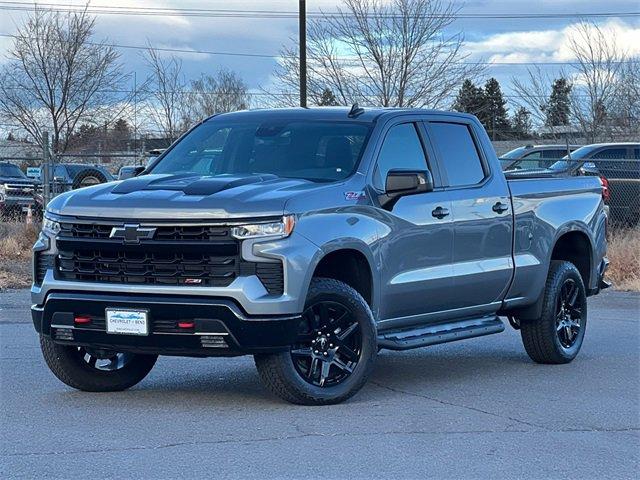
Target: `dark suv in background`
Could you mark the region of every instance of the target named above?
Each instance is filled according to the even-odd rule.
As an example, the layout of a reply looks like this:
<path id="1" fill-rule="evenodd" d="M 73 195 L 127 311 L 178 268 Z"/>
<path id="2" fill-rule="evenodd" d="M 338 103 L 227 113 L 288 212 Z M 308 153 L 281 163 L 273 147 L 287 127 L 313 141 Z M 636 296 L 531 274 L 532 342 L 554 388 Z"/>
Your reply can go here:
<path id="1" fill-rule="evenodd" d="M 567 156 L 551 166 L 551 170 L 562 171 L 567 170 L 575 174 L 584 175 L 599 176 L 608 193 L 605 198 L 609 204 L 611 222 L 630 226 L 638 225 L 640 221 L 640 143 L 603 143 L 584 146 L 571 153 L 571 158 Z"/>
<path id="2" fill-rule="evenodd" d="M 566 156 L 569 148 L 571 152 L 579 148 L 578 145 L 548 145 L 526 145 L 510 151 L 499 157 L 501 164 L 503 170 L 526 169 L 545 169 L 549 167 L 556 161 Z"/>
<path id="3" fill-rule="evenodd" d="M 0 220 L 17 219 L 26 215 L 30 207 L 34 207 L 34 194 L 38 189 L 37 181 L 28 178 L 24 173 L 17 165 L 7 162 L 0 162 Z"/>

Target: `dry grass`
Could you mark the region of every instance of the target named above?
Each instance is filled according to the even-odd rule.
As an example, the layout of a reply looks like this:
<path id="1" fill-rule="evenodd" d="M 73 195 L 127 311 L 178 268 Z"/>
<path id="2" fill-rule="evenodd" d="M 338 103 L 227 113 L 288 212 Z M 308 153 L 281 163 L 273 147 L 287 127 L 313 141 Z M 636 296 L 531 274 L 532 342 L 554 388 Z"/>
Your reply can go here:
<path id="1" fill-rule="evenodd" d="M 616 289 L 640 292 L 640 228 L 620 230 L 612 232 L 608 245 L 608 257 L 611 263 L 608 273 L 608 277 L 613 283 Z"/>
<path id="2" fill-rule="evenodd" d="M 23 288 L 29 286 L 31 282 L 31 248 L 38 235 L 39 229 L 39 225 L 28 225 L 21 223 L 0 223 L 0 289 L 11 288 Z"/>
<path id="3" fill-rule="evenodd" d="M 18 288 L 29 287 L 31 280 L 31 248 L 38 235 L 40 225 L 27 225 L 19 223 L 0 223 L 0 289 L 7 288 Z M 619 230 L 613 232 L 609 240 L 608 256 L 611 262 L 608 277 L 613 283 L 616 289 L 640 292 L 640 228 Z"/>

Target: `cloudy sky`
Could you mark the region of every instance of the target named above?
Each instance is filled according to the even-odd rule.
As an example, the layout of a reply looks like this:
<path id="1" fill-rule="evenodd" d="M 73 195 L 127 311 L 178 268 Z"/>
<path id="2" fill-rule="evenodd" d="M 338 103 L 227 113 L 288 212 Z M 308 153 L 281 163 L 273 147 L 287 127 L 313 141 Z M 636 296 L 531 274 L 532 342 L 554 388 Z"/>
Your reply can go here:
<path id="1" fill-rule="evenodd" d="M 284 44 L 288 44 L 297 31 L 297 19 L 203 18 L 176 14 L 171 16 L 135 16 L 98 14 L 97 35 L 118 44 L 144 46 L 147 41 L 155 46 L 180 49 L 276 55 Z M 500 62 L 562 62 L 572 60 L 567 45 L 567 33 L 578 17 L 537 19 L 457 19 L 450 30 L 463 32 L 467 42 L 466 49 L 473 59 Z M 467 0 L 463 2 L 454 0 L 455 4 L 461 6 L 463 14 L 508 14 L 537 13 L 565 14 L 607 12 L 640 12 L 640 2 L 635 0 L 588 1 L 584 0 Z M 178 54 L 182 58 L 186 75 L 191 78 L 225 67 L 238 71 L 252 88 L 269 84 L 275 61 L 271 58 L 254 58 L 186 53 Z M 94 7 L 106 6 L 113 7 L 187 8 L 296 11 L 298 0 L 163 0 L 95 0 L 90 4 Z M 640 55 L 640 16 L 617 18 L 595 18 L 633 52 Z M 15 8 L 26 8 L 27 0 L 8 2 L 0 1 L 0 34 L 12 34 L 27 14 Z M 487 75 L 498 78 L 507 92 L 510 78 L 526 72 L 525 66 L 496 65 L 488 68 Z M 122 49 L 122 58 L 128 69 L 144 77 L 145 69 L 139 51 Z M 333 10 L 340 0 L 307 0 L 308 11 Z M 64 5 L 85 3 L 77 0 L 42 0 L 41 5 L 59 4 Z M 4 57 L 10 39 L 0 36 L 0 62 Z M 545 65 L 551 71 L 559 67 Z"/>

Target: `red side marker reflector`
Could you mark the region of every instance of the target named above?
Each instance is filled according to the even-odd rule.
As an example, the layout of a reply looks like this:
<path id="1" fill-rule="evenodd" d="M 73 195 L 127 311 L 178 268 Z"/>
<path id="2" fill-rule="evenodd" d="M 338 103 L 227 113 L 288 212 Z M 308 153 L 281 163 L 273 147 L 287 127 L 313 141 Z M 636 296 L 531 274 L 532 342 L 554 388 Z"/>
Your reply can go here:
<path id="1" fill-rule="evenodd" d="M 75 316 L 74 321 L 75 324 L 83 325 L 90 324 L 91 322 L 91 317 L 87 316 Z"/>
<path id="2" fill-rule="evenodd" d="M 178 323 L 178 327 L 180 328 L 187 329 L 191 329 L 195 327 L 195 322 L 191 321 L 182 321 Z"/>

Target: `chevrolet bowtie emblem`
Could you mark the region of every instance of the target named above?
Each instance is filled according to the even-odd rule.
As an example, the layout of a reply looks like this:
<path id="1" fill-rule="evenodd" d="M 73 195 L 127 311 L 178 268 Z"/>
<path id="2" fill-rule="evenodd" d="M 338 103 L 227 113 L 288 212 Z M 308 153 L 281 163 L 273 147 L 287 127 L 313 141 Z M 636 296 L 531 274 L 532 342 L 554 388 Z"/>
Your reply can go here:
<path id="1" fill-rule="evenodd" d="M 152 239 L 156 233 L 156 228 L 139 227 L 141 226 L 132 224 L 126 224 L 122 227 L 113 227 L 110 234 L 110 238 L 121 239 L 127 244 L 139 244 L 141 240 Z"/>

